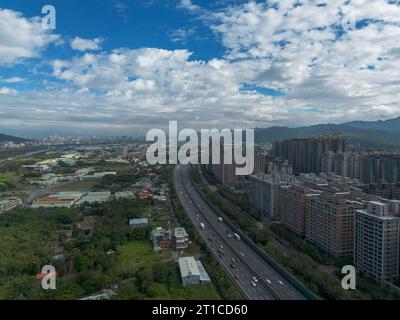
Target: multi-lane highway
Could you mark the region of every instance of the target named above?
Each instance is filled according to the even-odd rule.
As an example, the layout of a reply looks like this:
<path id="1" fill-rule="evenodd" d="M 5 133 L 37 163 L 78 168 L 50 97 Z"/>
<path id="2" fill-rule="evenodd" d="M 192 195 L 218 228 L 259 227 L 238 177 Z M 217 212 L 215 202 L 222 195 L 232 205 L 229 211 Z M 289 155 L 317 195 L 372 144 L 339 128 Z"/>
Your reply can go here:
<path id="1" fill-rule="evenodd" d="M 299 300 L 306 299 L 302 294 L 282 277 L 246 243 L 235 236 L 234 232 L 203 199 L 198 193 L 194 187 L 188 173 L 188 166 L 178 165 L 175 170 L 174 177 L 176 191 L 183 206 L 195 226 L 213 253 L 239 287 L 245 297 L 252 300 Z"/>

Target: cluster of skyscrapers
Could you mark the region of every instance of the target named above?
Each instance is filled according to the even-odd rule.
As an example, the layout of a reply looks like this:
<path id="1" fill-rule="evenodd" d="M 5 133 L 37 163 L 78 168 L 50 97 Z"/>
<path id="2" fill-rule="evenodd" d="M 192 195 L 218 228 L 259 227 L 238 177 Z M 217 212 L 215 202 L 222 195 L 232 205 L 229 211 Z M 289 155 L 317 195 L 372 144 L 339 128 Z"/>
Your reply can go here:
<path id="1" fill-rule="evenodd" d="M 250 176 L 249 198 L 253 207 L 263 214 L 266 218 L 279 221 L 285 226 L 299 236 L 312 242 L 325 251 L 336 257 L 342 257 L 353 256 L 355 264 L 360 270 L 379 281 L 396 279 L 399 275 L 400 211 L 400 200 L 386 199 L 362 191 L 363 184 L 358 180 L 333 174 L 327 175 L 323 173 L 318 175 L 311 173 L 298 175 L 264 174 Z"/>
<path id="2" fill-rule="evenodd" d="M 347 144 L 343 136 L 335 137 L 331 136 L 325 137 L 317 137 L 303 138 L 277 141 L 273 143 L 272 158 L 283 158 L 288 160 L 293 166 L 294 171 L 298 173 L 318 173 L 322 172 L 329 173 L 333 172 L 338 175 L 359 179 L 365 183 L 396 183 L 400 182 L 400 154 L 391 152 L 375 151 L 371 152 L 358 150 Z"/>
<path id="3" fill-rule="evenodd" d="M 400 272 L 400 153 L 361 151 L 347 144 L 344 137 L 323 136 L 279 141 L 274 143 L 270 155 L 262 154 L 258 148 L 255 153 L 255 168 L 253 174 L 248 177 L 249 186 L 248 190 L 250 204 L 267 219 L 278 221 L 299 236 L 315 244 L 325 251 L 336 257 L 352 257 L 358 270 L 382 283 L 386 281 L 392 281 L 399 278 Z M 234 185 L 239 181 L 235 173 L 235 165 L 209 165 L 210 170 L 221 184 Z"/>

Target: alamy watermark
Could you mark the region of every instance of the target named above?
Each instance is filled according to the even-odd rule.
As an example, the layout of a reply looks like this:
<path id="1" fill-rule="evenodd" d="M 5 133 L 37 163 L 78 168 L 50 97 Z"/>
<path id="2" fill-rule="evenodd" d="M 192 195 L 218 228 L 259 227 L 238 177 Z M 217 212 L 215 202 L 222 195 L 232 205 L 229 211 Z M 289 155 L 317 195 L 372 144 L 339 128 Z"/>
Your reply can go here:
<path id="1" fill-rule="evenodd" d="M 42 269 L 40 274 L 37 275 L 37 279 L 41 280 L 41 285 L 43 290 L 55 290 L 56 288 L 56 279 L 57 275 L 55 267 L 51 265 L 44 265 Z"/>
<path id="2" fill-rule="evenodd" d="M 55 30 L 56 28 L 56 10 L 54 6 L 50 5 L 46 5 L 42 7 L 42 14 L 45 15 L 42 19 L 42 28 L 48 30 Z"/>
<path id="3" fill-rule="evenodd" d="M 344 265 L 341 271 L 342 274 L 346 274 L 342 279 L 341 285 L 344 290 L 350 290 L 348 289 L 355 290 L 356 288 L 356 270 L 354 266 L 350 265 Z"/>
<path id="4" fill-rule="evenodd" d="M 169 121 L 168 143 L 166 131 L 159 129 L 153 129 L 149 130 L 146 136 L 146 141 L 154 143 L 147 148 L 146 157 L 148 164 L 218 164 L 235 164 L 235 175 L 249 175 L 253 173 L 254 167 L 254 129 L 224 129 L 220 131 L 217 129 L 201 129 L 199 132 L 193 129 L 184 129 L 178 132 L 178 128 L 177 121 Z M 245 132 L 245 141 L 242 140 Z M 178 143 L 183 143 L 178 147 Z"/>

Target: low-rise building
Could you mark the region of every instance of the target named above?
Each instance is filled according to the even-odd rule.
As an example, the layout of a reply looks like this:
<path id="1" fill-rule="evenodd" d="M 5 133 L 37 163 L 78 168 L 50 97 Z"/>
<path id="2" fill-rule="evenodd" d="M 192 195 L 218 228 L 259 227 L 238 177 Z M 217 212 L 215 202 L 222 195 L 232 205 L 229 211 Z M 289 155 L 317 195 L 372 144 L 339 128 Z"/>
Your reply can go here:
<path id="1" fill-rule="evenodd" d="M 111 192 L 109 191 L 104 191 L 102 192 L 89 192 L 81 198 L 77 205 L 81 205 L 85 203 L 89 204 L 90 205 L 94 203 L 103 203 L 110 200 Z"/>
<path id="2" fill-rule="evenodd" d="M 183 286 L 188 286 L 207 282 L 211 281 L 206 271 L 200 261 L 196 261 L 192 255 L 191 257 L 180 257 L 178 260 L 182 283 Z"/>
<path id="3" fill-rule="evenodd" d="M 121 192 L 116 192 L 115 194 L 115 198 L 116 200 L 127 199 L 135 199 L 135 195 L 130 191 L 123 191 Z"/>
<path id="4" fill-rule="evenodd" d="M 171 231 L 168 229 L 164 229 L 160 227 L 159 227 L 151 231 L 150 239 L 154 242 L 153 243 L 154 251 L 156 252 L 160 251 L 164 249 L 170 249 L 172 246 Z"/>
<path id="5" fill-rule="evenodd" d="M 0 201 L 0 214 L 1 214 L 10 210 L 18 206 L 22 203 L 21 199 L 17 198 L 10 198 Z"/>
<path id="6" fill-rule="evenodd" d="M 148 218 L 140 218 L 138 219 L 129 219 L 129 227 L 135 228 L 139 227 L 143 227 L 147 226 L 149 222 Z"/>
<path id="7" fill-rule="evenodd" d="M 115 172 L 96 172 L 96 173 L 80 176 L 79 180 L 80 179 L 82 181 L 92 181 L 101 179 L 106 176 L 109 175 L 117 175 L 117 173 Z"/>
<path id="8" fill-rule="evenodd" d="M 188 234 L 185 229 L 186 228 L 178 227 L 174 229 L 174 237 L 175 247 L 177 250 L 181 250 L 187 248 L 189 243 L 189 238 Z"/>

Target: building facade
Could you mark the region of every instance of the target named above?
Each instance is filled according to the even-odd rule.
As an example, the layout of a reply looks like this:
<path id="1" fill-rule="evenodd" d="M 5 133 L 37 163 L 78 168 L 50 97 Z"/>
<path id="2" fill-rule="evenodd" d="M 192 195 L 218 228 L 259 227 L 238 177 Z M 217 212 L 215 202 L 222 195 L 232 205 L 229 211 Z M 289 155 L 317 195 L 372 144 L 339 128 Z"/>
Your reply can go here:
<path id="1" fill-rule="evenodd" d="M 399 274 L 399 254 L 400 226 L 399 205 L 400 201 L 388 201 L 387 203 L 381 202 L 369 202 L 366 209 L 361 209 L 356 211 L 355 230 L 355 239 L 354 262 L 356 267 L 365 274 L 381 282 L 386 280 L 392 281 L 398 278 Z"/>

